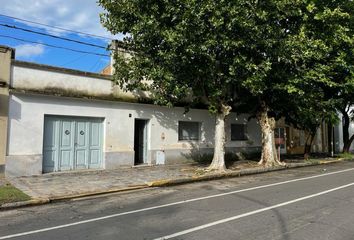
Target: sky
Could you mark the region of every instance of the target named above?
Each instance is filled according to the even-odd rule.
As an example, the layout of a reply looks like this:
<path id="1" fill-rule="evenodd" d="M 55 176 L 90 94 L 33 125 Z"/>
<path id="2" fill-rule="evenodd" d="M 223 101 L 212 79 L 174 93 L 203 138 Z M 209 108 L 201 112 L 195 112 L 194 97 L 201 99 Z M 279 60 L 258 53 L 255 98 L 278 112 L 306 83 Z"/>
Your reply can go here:
<path id="1" fill-rule="evenodd" d="M 45 44 L 68 48 L 80 51 L 109 55 L 108 51 L 104 49 L 68 41 L 12 28 L 13 26 L 24 29 L 43 33 L 106 47 L 109 43 L 111 39 L 121 39 L 121 35 L 113 36 L 100 24 L 99 14 L 104 11 L 97 5 L 96 0 L 0 0 L 0 45 L 5 45 L 16 49 L 16 54 L 15 58 L 18 60 L 74 69 L 91 72 L 100 72 L 103 68 L 109 64 L 110 56 L 100 56 L 87 53 L 82 53 L 55 48 L 44 45 Z M 18 20 L 10 17 L 18 18 L 30 21 L 72 30 L 101 36 L 106 38 L 99 38 L 52 28 Z M 12 27 L 2 26 L 7 25 Z"/>

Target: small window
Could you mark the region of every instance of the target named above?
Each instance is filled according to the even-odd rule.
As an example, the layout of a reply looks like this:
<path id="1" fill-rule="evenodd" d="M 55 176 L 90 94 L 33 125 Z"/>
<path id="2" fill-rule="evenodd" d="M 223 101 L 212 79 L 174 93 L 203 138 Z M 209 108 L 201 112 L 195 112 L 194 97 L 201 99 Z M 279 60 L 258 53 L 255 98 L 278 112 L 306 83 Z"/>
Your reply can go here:
<path id="1" fill-rule="evenodd" d="M 243 141 L 248 140 L 246 134 L 246 125 L 242 124 L 231 124 L 231 141 Z"/>
<path id="2" fill-rule="evenodd" d="M 178 140 L 200 140 L 200 122 L 195 122 L 179 121 L 178 124 Z"/>

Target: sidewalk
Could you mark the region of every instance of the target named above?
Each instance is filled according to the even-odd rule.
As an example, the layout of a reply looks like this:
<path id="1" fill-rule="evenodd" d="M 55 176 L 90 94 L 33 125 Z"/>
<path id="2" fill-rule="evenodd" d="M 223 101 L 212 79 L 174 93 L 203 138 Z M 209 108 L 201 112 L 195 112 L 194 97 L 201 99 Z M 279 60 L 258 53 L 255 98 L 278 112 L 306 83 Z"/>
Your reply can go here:
<path id="1" fill-rule="evenodd" d="M 36 176 L 9 178 L 8 180 L 16 187 L 28 195 L 35 199 L 41 199 L 58 200 L 58 199 L 74 197 L 81 195 L 89 195 L 97 193 L 111 192 L 127 190 L 139 188 L 149 187 L 148 183 L 151 182 L 162 179 L 177 179 L 183 177 L 190 177 L 194 175 L 195 166 L 190 165 L 177 166 L 147 166 L 132 168 L 125 168 L 113 170 L 96 170 L 61 172 L 40 175 Z"/>
<path id="2" fill-rule="evenodd" d="M 208 180 L 229 177 L 235 177 L 245 175 L 254 174 L 290 168 L 302 167 L 335 162 L 344 160 L 325 159 L 320 161 L 319 160 L 306 162 L 302 161 L 288 163 L 286 167 L 279 167 L 267 168 L 259 167 L 256 162 L 241 161 L 233 166 L 225 173 L 205 172 L 200 169 L 201 165 L 194 165 L 156 166 L 147 166 L 135 168 L 128 168 L 112 170 L 108 170 L 71 172 L 53 173 L 36 176 L 26 177 L 18 177 L 8 179 L 13 185 L 34 199 L 40 202 L 47 202 L 57 200 L 108 193 L 159 186 L 164 186 L 189 182 Z"/>

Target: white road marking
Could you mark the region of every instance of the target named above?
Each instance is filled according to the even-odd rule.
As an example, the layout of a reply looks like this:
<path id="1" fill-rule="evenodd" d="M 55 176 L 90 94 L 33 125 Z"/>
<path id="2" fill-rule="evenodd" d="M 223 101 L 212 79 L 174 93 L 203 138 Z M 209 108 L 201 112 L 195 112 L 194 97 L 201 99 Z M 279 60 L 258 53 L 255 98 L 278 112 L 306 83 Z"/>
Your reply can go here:
<path id="1" fill-rule="evenodd" d="M 230 195 L 238 193 L 260 189 L 291 183 L 326 176 L 337 174 L 354 170 L 354 168 L 351 168 L 343 170 L 322 174 L 306 177 L 275 183 L 244 189 L 218 194 L 212 195 L 180 201 L 161 205 L 129 211 L 110 215 L 105 216 L 96 218 L 89 219 L 81 221 L 51 227 L 34 230 L 20 233 L 3 236 L 0 237 L 0 240 L 13 238 L 45 232 L 60 229 L 78 225 L 99 221 L 126 215 L 148 211 L 167 207 L 172 206 L 184 204 L 208 199 Z"/>
<path id="2" fill-rule="evenodd" d="M 274 205 L 249 212 L 231 217 L 212 222 L 202 225 L 188 229 L 168 235 L 154 239 L 155 240 L 164 240 L 173 238 L 190 233 L 197 231 L 217 225 L 232 221 L 259 213 L 277 208 L 295 203 L 301 201 L 320 196 L 332 192 L 349 187 L 354 185 L 354 181 L 352 183 L 344 185 L 314 194 L 295 199 L 285 202 Z"/>

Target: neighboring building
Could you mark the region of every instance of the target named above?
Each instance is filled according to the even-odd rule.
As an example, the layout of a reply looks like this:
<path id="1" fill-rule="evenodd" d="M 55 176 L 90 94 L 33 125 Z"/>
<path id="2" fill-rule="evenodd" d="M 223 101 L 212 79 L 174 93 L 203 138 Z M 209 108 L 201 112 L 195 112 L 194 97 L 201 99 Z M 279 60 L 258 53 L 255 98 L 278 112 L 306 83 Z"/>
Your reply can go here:
<path id="1" fill-rule="evenodd" d="M 101 74 L 104 75 L 112 75 L 112 67 L 110 63 L 109 65 L 107 65 L 103 70 L 102 68 Z"/>
<path id="2" fill-rule="evenodd" d="M 185 114 L 183 107 L 169 108 L 146 103 L 146 94 L 139 92 L 124 92 L 114 85 L 110 76 L 19 61 L 14 59 L 14 50 L 7 47 L 0 47 L 0 131 L 0 155 L 0 165 L 4 166 L 4 159 L 6 154 L 6 174 L 14 176 L 40 174 L 49 172 L 86 169 L 109 169 L 140 164 L 167 164 L 184 162 L 201 153 L 212 153 L 213 147 L 215 118 L 203 109 L 192 109 Z M 255 119 L 248 121 L 248 116 L 231 113 L 227 119 L 226 128 L 226 150 L 230 152 L 242 152 L 261 151 L 261 131 Z M 314 151 L 326 151 L 325 140 L 317 138 Z M 291 150 L 289 139 L 284 141 L 283 152 Z M 293 138 L 290 128 L 285 126 L 283 133 Z"/>
<path id="3" fill-rule="evenodd" d="M 279 136 L 284 139 L 283 144 L 281 144 L 281 153 L 292 154 L 303 154 L 305 149 L 305 145 L 306 141 L 309 136 L 310 135 L 305 132 L 285 124 L 284 120 L 279 120 L 276 125 L 275 134 L 276 139 Z M 328 126 L 326 123 L 322 123 L 318 129 L 314 138 L 311 151 L 319 153 L 329 153 L 331 149 L 331 136 L 329 136 L 330 131 L 328 131 Z"/>

